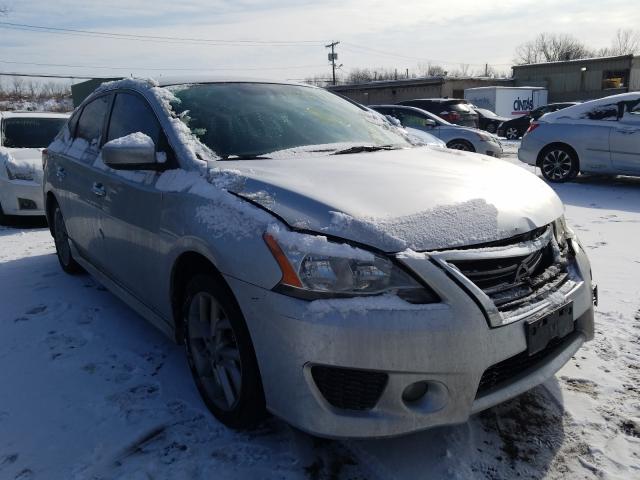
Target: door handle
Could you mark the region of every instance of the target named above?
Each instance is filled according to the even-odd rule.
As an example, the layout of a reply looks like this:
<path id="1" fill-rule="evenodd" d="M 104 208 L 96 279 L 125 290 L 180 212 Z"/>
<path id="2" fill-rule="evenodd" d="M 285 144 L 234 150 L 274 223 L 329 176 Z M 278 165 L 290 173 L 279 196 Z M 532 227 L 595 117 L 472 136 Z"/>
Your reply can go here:
<path id="1" fill-rule="evenodd" d="M 56 177 L 61 180 L 65 178 L 66 174 L 66 172 L 64 168 L 62 167 L 57 167 L 56 172 Z"/>
<path id="2" fill-rule="evenodd" d="M 103 197 L 106 196 L 106 191 L 104 186 L 100 183 L 95 182 L 97 183 L 93 183 L 91 190 L 95 195 L 99 197 Z"/>

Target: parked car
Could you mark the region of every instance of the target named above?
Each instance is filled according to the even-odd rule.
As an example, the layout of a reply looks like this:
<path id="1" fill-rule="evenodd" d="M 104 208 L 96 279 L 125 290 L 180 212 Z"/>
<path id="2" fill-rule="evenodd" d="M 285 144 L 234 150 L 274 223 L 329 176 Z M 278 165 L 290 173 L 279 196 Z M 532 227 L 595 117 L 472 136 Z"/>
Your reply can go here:
<path id="1" fill-rule="evenodd" d="M 403 134 L 367 111 L 320 88 L 305 85 L 238 81 L 204 82 L 196 77 L 156 82 L 129 79 L 105 84 L 85 99 L 44 155 L 47 213 L 60 265 L 71 274 L 82 267 L 177 342 L 184 342 L 192 374 L 206 405 L 221 422 L 232 427 L 251 427 L 269 412 L 308 432 L 329 437 L 373 437 L 397 435 L 445 424 L 464 422 L 470 415 L 524 392 L 555 374 L 593 334 L 593 297 L 589 261 L 563 218 L 563 205 L 552 189 L 530 172 L 509 163 L 478 155 L 426 147 L 412 147 Z"/>
<path id="2" fill-rule="evenodd" d="M 528 114 L 503 122 L 498 129 L 498 136 L 513 140 L 522 137 L 529 127 L 532 120 L 536 120 L 545 114 L 557 111 L 578 104 L 575 102 L 564 102 L 562 103 L 553 103 L 539 107 L 533 110 Z"/>
<path id="3" fill-rule="evenodd" d="M 475 107 L 473 107 L 474 111 L 478 114 L 479 122 L 479 129 L 487 131 L 490 133 L 495 134 L 502 123 L 511 119 L 503 117 L 497 115 L 493 112 L 487 109 Z"/>
<path id="4" fill-rule="evenodd" d="M 0 112 L 0 221 L 4 220 L 4 216 L 44 216 L 44 204 L 42 194 L 42 173 L 41 150 L 50 143 L 65 123 L 69 115 L 64 114 L 26 112 Z"/>
<path id="5" fill-rule="evenodd" d="M 640 175 L 640 91 L 612 96 L 584 103 L 545 115 L 531 124 L 528 131 L 523 138 L 518 154 L 519 159 L 526 163 L 540 167 L 543 177 L 552 182 L 563 182 L 574 179 L 580 172 L 614 175 Z"/>
<path id="6" fill-rule="evenodd" d="M 466 99 L 435 98 L 430 98 L 428 99 L 418 99 L 399 102 L 398 105 L 411 106 L 427 111 L 453 124 L 475 128 L 479 126 L 479 120 L 478 115 Z"/>
<path id="7" fill-rule="evenodd" d="M 503 150 L 498 138 L 481 130 L 454 125 L 424 110 L 414 107 L 395 105 L 375 105 L 369 107 L 379 112 L 398 119 L 405 128 L 410 128 L 424 131 L 432 134 L 444 141 L 447 147 L 453 149 L 480 153 L 496 157 L 501 157 Z"/>
<path id="8" fill-rule="evenodd" d="M 446 148 L 445 142 L 430 133 L 413 128 L 407 128 L 403 127 L 400 121 L 394 117 L 388 115 L 384 115 L 369 107 L 367 107 L 357 104 L 361 107 L 371 112 L 380 118 L 394 126 L 400 128 L 407 135 L 407 139 L 414 145 L 423 145 L 437 147 Z"/>

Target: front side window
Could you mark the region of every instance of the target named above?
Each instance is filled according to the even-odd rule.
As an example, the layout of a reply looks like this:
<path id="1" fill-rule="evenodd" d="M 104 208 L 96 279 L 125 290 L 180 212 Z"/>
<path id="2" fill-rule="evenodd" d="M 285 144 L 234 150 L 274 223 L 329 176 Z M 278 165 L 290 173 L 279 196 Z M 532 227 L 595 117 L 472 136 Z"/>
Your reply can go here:
<path id="1" fill-rule="evenodd" d="M 144 99 L 134 94 L 122 93 L 118 93 L 115 99 L 108 129 L 107 136 L 107 141 L 126 136 L 133 133 L 140 132 L 145 134 L 151 138 L 156 146 L 158 146 L 162 131 L 161 127 L 155 115 Z"/>
<path id="2" fill-rule="evenodd" d="M 78 121 L 76 137 L 84 139 L 92 145 L 97 145 L 99 144 L 104 122 L 110 103 L 111 95 L 104 95 L 97 98 L 85 105 Z"/>
<path id="3" fill-rule="evenodd" d="M 14 117 L 3 120 L 2 125 L 2 146 L 10 148 L 44 148 L 48 146 L 66 122 L 65 118 Z"/>
<path id="4" fill-rule="evenodd" d="M 292 148 L 341 143 L 355 143 L 363 145 L 411 147 L 409 141 L 399 132 L 372 113 L 324 90 L 305 86 L 255 83 L 218 83 L 187 85 L 169 87 L 176 97 L 172 107 L 175 113 L 204 144 L 223 158 L 257 156 Z"/>
<path id="5" fill-rule="evenodd" d="M 404 127 L 423 129 L 425 128 L 425 118 L 419 115 L 415 114 L 411 112 L 399 111 L 398 115 L 400 118 L 401 122 Z"/>

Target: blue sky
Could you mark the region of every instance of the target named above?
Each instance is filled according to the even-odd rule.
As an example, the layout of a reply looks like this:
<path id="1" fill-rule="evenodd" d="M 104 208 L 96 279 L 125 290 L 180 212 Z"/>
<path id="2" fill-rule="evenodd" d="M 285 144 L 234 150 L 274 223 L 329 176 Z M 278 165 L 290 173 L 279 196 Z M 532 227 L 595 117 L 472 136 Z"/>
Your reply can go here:
<path id="1" fill-rule="evenodd" d="M 106 39 L 28 32 L 0 27 L 0 60 L 14 62 L 72 64 L 80 67 L 51 67 L 0 63 L 0 71 L 90 74 L 154 75 L 160 70 L 194 69 L 214 73 L 284 79 L 330 74 L 324 44 L 334 39 L 344 42 L 337 48 L 344 68 L 379 67 L 415 70 L 431 61 L 452 70 L 464 63 L 477 70 L 486 62 L 506 71 L 514 56 L 515 47 L 542 31 L 573 34 L 593 47 L 607 46 L 618 28 L 640 28 L 640 9 L 633 0 L 522 0 L 518 1 L 440 0 L 325 0 L 321 2 L 308 0 L 196 0 L 168 1 L 112 0 L 108 2 L 85 0 L 0 0 L 11 8 L 10 14 L 0 20 L 5 22 L 145 35 L 209 38 L 232 40 L 314 41 L 318 42 L 292 46 L 234 46 L 188 45 Z M 113 71 L 94 66 L 123 67 Z"/>

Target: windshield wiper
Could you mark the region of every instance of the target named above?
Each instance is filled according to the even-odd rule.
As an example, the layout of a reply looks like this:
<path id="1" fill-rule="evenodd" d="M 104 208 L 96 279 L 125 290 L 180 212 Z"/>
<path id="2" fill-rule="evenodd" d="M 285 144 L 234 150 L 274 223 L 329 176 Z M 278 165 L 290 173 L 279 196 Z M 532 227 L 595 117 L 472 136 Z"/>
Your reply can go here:
<path id="1" fill-rule="evenodd" d="M 400 148 L 393 145 L 362 145 L 358 146 L 355 146 L 340 150 L 335 151 L 332 155 L 351 154 L 367 152 L 373 152 L 383 150 L 395 150 Z"/>

